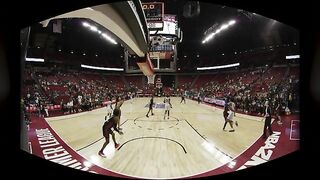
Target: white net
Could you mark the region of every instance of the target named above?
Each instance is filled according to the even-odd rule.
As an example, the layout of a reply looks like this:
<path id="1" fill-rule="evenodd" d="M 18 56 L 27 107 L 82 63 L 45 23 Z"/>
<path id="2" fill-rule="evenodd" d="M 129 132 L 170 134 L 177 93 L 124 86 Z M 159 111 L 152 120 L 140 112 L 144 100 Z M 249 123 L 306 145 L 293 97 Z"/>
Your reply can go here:
<path id="1" fill-rule="evenodd" d="M 147 76 L 148 82 L 148 84 L 154 84 L 155 77 L 155 73 L 154 75 Z"/>

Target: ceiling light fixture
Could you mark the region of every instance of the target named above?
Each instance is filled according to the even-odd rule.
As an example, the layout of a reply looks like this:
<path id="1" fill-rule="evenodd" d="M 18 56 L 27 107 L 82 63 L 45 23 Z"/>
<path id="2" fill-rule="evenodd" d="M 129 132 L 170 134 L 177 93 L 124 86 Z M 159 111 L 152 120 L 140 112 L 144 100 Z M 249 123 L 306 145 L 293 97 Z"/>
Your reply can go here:
<path id="1" fill-rule="evenodd" d="M 84 22 L 81 24 L 85 27 L 86 27 L 91 30 L 91 31 L 96 32 L 106 39 L 110 42 L 114 44 L 117 44 L 117 42 L 112 38 L 105 33 L 101 33 L 103 32 L 100 30 L 95 26 L 88 24 L 90 23 Z"/>
<path id="2" fill-rule="evenodd" d="M 84 68 L 93 69 L 100 70 L 115 71 L 122 71 L 125 69 L 121 68 L 112 68 L 100 67 L 87 65 L 81 64 L 81 67 Z"/>
<path id="3" fill-rule="evenodd" d="M 202 44 L 206 43 L 207 42 L 214 37 L 214 36 L 222 31 L 227 29 L 231 26 L 235 24 L 237 22 L 234 20 L 230 20 L 229 22 L 221 25 L 220 28 L 219 28 L 214 32 L 205 37 L 203 41 L 202 40 Z"/>
<path id="4" fill-rule="evenodd" d="M 197 70 L 205 70 L 220 69 L 233 67 L 240 66 L 240 63 L 235 63 L 233 64 L 224 65 L 209 67 L 198 67 Z"/>
<path id="5" fill-rule="evenodd" d="M 26 61 L 33 62 L 44 62 L 44 59 L 40 58 L 30 58 L 26 57 Z"/>

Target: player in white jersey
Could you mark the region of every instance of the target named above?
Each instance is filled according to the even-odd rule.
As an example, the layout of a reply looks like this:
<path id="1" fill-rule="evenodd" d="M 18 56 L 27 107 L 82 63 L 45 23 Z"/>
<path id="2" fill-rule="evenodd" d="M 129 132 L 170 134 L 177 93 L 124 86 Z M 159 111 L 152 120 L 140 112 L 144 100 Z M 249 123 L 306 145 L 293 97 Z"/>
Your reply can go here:
<path id="1" fill-rule="evenodd" d="M 164 118 L 165 119 L 167 113 L 168 115 L 167 119 L 169 119 L 170 112 L 170 108 L 172 108 L 172 106 L 170 100 L 169 95 L 167 95 L 164 100 L 165 107 L 165 111 Z"/>
<path id="2" fill-rule="evenodd" d="M 109 104 L 108 102 L 106 106 L 107 110 L 107 115 L 105 116 L 105 120 L 109 120 L 107 119 L 111 118 L 113 112 L 112 103 L 110 100 Z"/>
<path id="3" fill-rule="evenodd" d="M 233 132 L 235 131 L 233 127 L 233 118 L 235 114 L 235 104 L 233 102 L 229 102 L 228 105 L 229 108 L 228 113 L 227 119 L 229 122 L 232 129 L 228 132 Z M 237 123 L 236 124 L 237 126 Z"/>
<path id="4" fill-rule="evenodd" d="M 233 115 L 232 119 L 232 121 L 234 116 L 235 118 L 235 103 L 231 101 L 230 103 L 229 101 L 232 112 L 232 117 Z M 236 126 L 238 126 L 238 123 L 236 119 L 235 121 L 234 121 Z"/>
<path id="5" fill-rule="evenodd" d="M 120 108 L 124 102 L 123 98 L 122 100 L 120 96 L 119 96 L 117 97 L 116 98 L 115 109 L 118 109 L 120 112 L 119 118 L 120 116 L 121 118 L 121 109 Z M 123 129 L 121 128 L 120 127 L 120 119 L 118 122 L 118 129 L 121 130 Z"/>

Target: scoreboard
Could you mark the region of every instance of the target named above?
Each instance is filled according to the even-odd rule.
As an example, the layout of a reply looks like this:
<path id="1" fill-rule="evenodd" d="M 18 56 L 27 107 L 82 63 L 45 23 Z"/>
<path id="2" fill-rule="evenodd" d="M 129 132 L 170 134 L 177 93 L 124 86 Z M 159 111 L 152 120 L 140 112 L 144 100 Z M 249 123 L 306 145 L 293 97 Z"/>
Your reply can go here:
<path id="1" fill-rule="evenodd" d="M 142 3 L 142 7 L 146 17 L 147 23 L 149 30 L 154 30 L 161 29 L 163 28 L 164 8 L 164 3 L 160 2 L 153 2 L 149 3 Z"/>
<path id="2" fill-rule="evenodd" d="M 144 11 L 147 21 L 147 22 L 152 21 L 152 22 L 159 21 L 163 21 L 164 7 L 164 3 L 154 2 L 152 3 L 142 3 L 142 7 Z"/>

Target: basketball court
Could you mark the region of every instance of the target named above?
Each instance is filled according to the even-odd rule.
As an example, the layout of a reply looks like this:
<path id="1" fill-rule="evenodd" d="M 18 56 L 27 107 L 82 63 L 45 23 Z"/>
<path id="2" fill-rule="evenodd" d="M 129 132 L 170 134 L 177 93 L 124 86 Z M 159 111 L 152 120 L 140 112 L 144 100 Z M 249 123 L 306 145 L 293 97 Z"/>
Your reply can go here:
<path id="1" fill-rule="evenodd" d="M 54 76 L 30 76 L 30 87 L 41 83 L 37 79 L 44 80 L 44 84 L 54 81 L 45 91 L 55 90 L 60 101 L 44 105 L 52 112 L 59 111 L 59 116 L 46 114 L 46 118 L 39 117 L 37 106 L 28 107 L 27 111 L 33 112 L 27 134 L 30 153 L 50 161 L 73 168 L 100 174 L 121 177 L 131 177 L 153 179 L 165 179 L 193 177 L 201 177 L 232 172 L 264 163 L 299 149 L 300 134 L 299 133 L 300 121 L 298 116 L 294 115 L 283 116 L 283 125 L 272 123 L 273 134 L 266 138 L 262 138 L 265 117 L 245 114 L 237 112 L 233 120 L 238 122 L 239 126 L 234 126 L 236 132 L 229 132 L 230 128 L 229 123 L 223 131 L 224 122 L 223 109 L 225 98 L 216 98 L 210 95 L 202 99 L 204 103 L 199 103 L 194 100 L 186 99 L 186 103 L 180 103 L 182 94 L 186 96 L 187 84 L 198 89 L 199 93 L 188 97 L 200 98 L 200 87 L 211 81 L 218 81 L 219 85 L 229 82 L 215 77 L 215 73 L 200 77 L 201 71 L 234 67 L 241 65 L 237 63 L 225 65 L 218 64 L 211 67 L 192 67 L 194 71 L 184 73 L 190 77 L 178 79 L 181 64 L 186 64 L 188 56 L 182 53 L 184 60 L 178 58 L 177 44 L 182 43 L 183 35 L 177 14 L 164 13 L 164 2 L 145 3 L 124 1 L 112 4 L 105 4 L 77 10 L 54 17 L 41 22 L 43 27 L 47 27 L 50 21 L 56 19 L 76 18 L 75 24 L 79 26 L 114 44 L 121 43 L 121 51 L 115 57 L 120 57 L 118 65 L 107 64 L 96 66 L 78 63 L 77 67 L 81 72 L 75 75 L 66 71 L 64 75 L 60 77 L 59 73 Z M 120 96 L 126 100 L 121 107 L 121 115 L 120 122 L 123 136 L 115 132 L 116 140 L 121 146 L 116 150 L 111 136 L 108 146 L 104 150 L 105 158 L 97 155 L 105 140 L 102 133 L 102 127 L 106 119 L 107 110 L 104 106 Z M 69 87 L 65 84 L 72 83 L 85 96 L 90 95 L 90 106 L 96 96 L 96 103 L 92 110 L 79 112 L 66 115 L 61 115 L 63 110 L 63 97 L 67 100 L 75 94 L 73 90 L 66 96 Z M 237 22 L 231 19 L 218 29 L 218 25 L 214 24 L 204 33 L 207 37 L 201 42 L 206 43 L 217 33 L 233 25 Z M 169 118 L 164 118 L 165 107 L 164 96 L 169 94 L 173 97 L 170 97 L 172 106 Z M 153 116 L 145 117 L 149 110 L 150 95 L 154 96 Z M 127 94 L 126 87 L 134 88 L 130 93 L 138 95 L 132 99 Z M 32 62 L 45 62 L 45 59 L 27 58 Z M 253 84 L 257 78 L 251 77 L 246 84 Z M 195 52 L 193 57 L 198 60 L 203 57 Z M 88 54 L 81 52 L 81 57 L 93 58 Z M 114 73 L 99 73 L 103 71 L 117 71 Z M 100 59 L 100 54 L 90 55 Z M 107 101 L 106 90 L 111 96 Z M 242 81 L 236 78 L 229 78 L 233 81 Z M 220 89 L 217 94 L 223 93 L 228 94 Z M 54 21 L 54 26 L 58 26 L 58 21 Z M 98 105 L 99 96 L 103 98 Z M 106 46 L 104 50 L 109 48 L 111 53 L 112 48 Z M 73 99 L 72 104 L 65 107 L 73 107 Z M 28 41 L 23 45 L 27 47 Z M 235 89 L 230 86 L 230 91 Z M 69 54 L 73 55 L 73 49 Z M 90 71 L 96 73 L 90 75 Z M 219 104 L 215 101 L 224 102 Z M 102 59 L 99 63 L 106 60 Z"/>
<path id="2" fill-rule="evenodd" d="M 164 110 L 161 106 L 164 98 L 155 98 L 156 107 L 160 107 L 154 109 L 154 116 L 146 117 L 148 98 L 135 98 L 137 99 L 127 101 L 122 105 L 121 126 L 125 135 L 120 135 L 116 133 L 117 142 L 121 144 L 119 149 L 115 151 L 113 142 L 110 136 L 110 143 L 104 151 L 108 158 L 99 157 L 98 152 L 104 142 L 101 129 L 104 122 L 104 117 L 106 113 L 106 109 L 102 108 L 87 112 L 71 115 L 48 118 L 45 119 L 49 124 L 63 140 L 67 144 L 88 160 L 93 159 L 95 164 L 112 171 L 131 176 L 149 178 L 169 178 L 189 176 L 205 172 L 219 167 L 229 162 L 244 151 L 259 139 L 262 134 L 263 123 L 260 117 L 255 117 L 237 114 L 235 118 L 239 122 L 239 126 L 235 132 L 222 131 L 224 120 L 222 114 L 222 109 L 198 103 L 188 99 L 186 104 L 180 104 L 180 98 L 171 98 L 173 108 L 170 110 L 170 119 L 163 119 Z"/>

